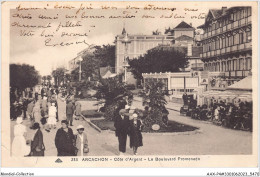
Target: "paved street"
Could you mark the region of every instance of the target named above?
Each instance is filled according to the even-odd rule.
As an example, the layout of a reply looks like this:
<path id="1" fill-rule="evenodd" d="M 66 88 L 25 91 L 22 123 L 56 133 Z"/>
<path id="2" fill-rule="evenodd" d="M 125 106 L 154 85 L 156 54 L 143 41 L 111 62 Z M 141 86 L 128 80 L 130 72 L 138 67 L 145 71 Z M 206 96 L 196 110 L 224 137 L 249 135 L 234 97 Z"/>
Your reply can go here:
<path id="1" fill-rule="evenodd" d="M 138 154 L 141 155 L 216 155 L 249 154 L 252 152 L 252 134 L 253 133 L 228 129 L 207 123 L 200 121 L 191 119 L 188 117 L 180 116 L 178 111 L 169 110 L 169 119 L 172 120 L 200 128 L 201 132 L 196 134 L 192 133 L 181 133 L 159 134 L 143 133 L 143 140 L 144 146 L 138 149 Z M 71 127 L 76 134 L 76 127 L 81 123 L 86 129 L 90 149 L 89 156 L 97 156 L 101 155 L 106 156 L 113 156 L 118 155 L 118 142 L 114 132 L 104 131 L 100 133 L 91 127 L 89 125 L 86 121 L 81 120 L 75 121 L 74 119 L 74 126 Z M 57 129 L 49 133 L 42 129 L 46 148 L 45 155 L 48 156 L 56 156 L 57 152 L 55 147 L 54 140 Z M 60 120 L 65 119 L 65 102 L 59 99 L 58 101 L 59 107 L 59 116 Z M 97 108 L 93 105 L 96 101 L 82 101 L 82 111 L 87 109 L 92 110 Z M 129 147 L 129 140 L 128 138 L 127 147 L 127 155 L 133 155 L 132 151 Z M 134 101 L 135 107 L 142 108 L 141 102 L 137 101 Z M 28 127 L 28 133 L 27 138 L 32 138 L 32 132 Z M 12 122 L 12 135 L 13 133 L 13 127 L 16 122 Z M 61 128 L 59 121 L 56 128 Z M 28 125 L 28 121 L 25 121 L 24 124 Z M 35 106 L 39 106 L 38 102 Z"/>

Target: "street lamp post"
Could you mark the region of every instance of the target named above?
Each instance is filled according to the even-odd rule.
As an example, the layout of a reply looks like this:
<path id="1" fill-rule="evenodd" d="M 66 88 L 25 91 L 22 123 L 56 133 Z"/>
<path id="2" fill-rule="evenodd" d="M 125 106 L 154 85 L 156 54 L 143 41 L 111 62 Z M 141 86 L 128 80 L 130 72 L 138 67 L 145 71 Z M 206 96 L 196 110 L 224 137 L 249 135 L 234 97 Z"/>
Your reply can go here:
<path id="1" fill-rule="evenodd" d="M 80 64 L 79 62 L 79 81 L 81 81 L 81 75 L 82 71 L 81 67 L 81 63 L 83 60 L 80 56 L 79 60 Z"/>
<path id="2" fill-rule="evenodd" d="M 130 40 L 128 37 L 128 36 L 127 32 L 124 36 L 124 37 L 122 41 L 123 44 L 125 44 L 124 60 L 124 67 L 123 65 L 124 69 L 124 81 L 126 84 L 127 80 L 127 67 L 129 66 L 127 60 L 126 62 L 127 52 L 128 46 L 127 45 L 132 42 Z"/>

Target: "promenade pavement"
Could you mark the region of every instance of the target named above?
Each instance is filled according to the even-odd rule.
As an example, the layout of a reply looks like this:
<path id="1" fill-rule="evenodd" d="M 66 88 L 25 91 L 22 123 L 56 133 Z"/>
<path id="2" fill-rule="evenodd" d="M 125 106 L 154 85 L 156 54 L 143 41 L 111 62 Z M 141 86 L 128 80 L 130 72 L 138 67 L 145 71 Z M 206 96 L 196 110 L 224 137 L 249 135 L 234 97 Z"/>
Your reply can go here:
<path id="1" fill-rule="evenodd" d="M 233 155 L 252 154 L 252 133 L 243 131 L 227 129 L 222 127 L 206 123 L 202 121 L 192 119 L 184 116 L 180 116 L 179 112 L 169 109 L 169 119 L 185 124 L 197 127 L 200 129 L 201 133 L 194 133 L 190 132 L 186 133 L 166 133 L 162 134 L 150 133 L 143 133 L 143 142 L 144 146 L 138 149 L 138 155 Z M 92 128 L 86 121 L 80 120 L 74 120 L 72 128 L 74 133 L 76 133 L 76 127 L 80 124 L 84 126 L 88 136 L 89 146 L 90 149 L 89 156 L 114 156 L 118 155 L 118 140 L 113 131 L 102 131 L 101 133 Z M 57 152 L 55 146 L 54 141 L 57 129 L 49 133 L 43 130 L 44 142 L 46 147 L 45 156 L 57 156 Z M 60 120 L 65 119 L 65 102 L 59 98 L 58 102 L 59 108 L 58 112 Z M 82 110 L 89 110 L 98 109 L 94 105 L 97 101 L 81 101 L 82 106 Z M 133 102 L 133 105 L 138 108 L 142 108 L 142 102 L 136 100 L 136 97 Z M 127 143 L 127 150 L 126 155 L 133 155 L 133 153 L 129 146 L 129 137 Z M 13 127 L 16 123 L 12 120 L 11 125 L 11 139 L 13 139 Z M 29 127 L 28 130 L 27 139 L 32 138 L 33 134 Z M 61 128 L 60 122 L 57 123 L 57 128 Z M 175 106 L 168 103 L 167 107 Z M 28 126 L 28 120 L 23 123 Z M 177 110 L 178 104 L 173 108 Z M 40 105 L 37 102 L 35 106 Z"/>

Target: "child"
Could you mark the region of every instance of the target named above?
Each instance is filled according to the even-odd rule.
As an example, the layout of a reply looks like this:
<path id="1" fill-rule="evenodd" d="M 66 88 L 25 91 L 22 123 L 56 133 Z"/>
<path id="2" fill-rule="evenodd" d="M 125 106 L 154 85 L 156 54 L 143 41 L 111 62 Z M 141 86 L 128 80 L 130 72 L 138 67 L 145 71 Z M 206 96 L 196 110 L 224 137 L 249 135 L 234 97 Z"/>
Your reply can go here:
<path id="1" fill-rule="evenodd" d="M 87 135 L 84 131 L 84 127 L 81 125 L 80 124 L 77 128 L 78 133 L 76 135 L 76 139 L 75 137 L 76 142 L 77 154 L 75 155 L 80 156 L 85 156 L 88 152 L 89 151 L 88 144 Z"/>
<path id="2" fill-rule="evenodd" d="M 137 114 L 133 114 L 133 118 L 130 122 L 129 132 L 130 140 L 130 148 L 133 148 L 133 151 L 134 155 L 137 155 L 137 151 L 138 147 L 143 146 L 142 137 L 141 131 L 143 126 L 142 121 L 138 119 L 138 115 Z"/>
<path id="3" fill-rule="evenodd" d="M 55 102 L 51 103 L 51 105 L 49 109 L 49 113 L 48 124 L 49 131 L 53 126 L 54 130 L 56 127 L 56 114 L 57 110 L 55 106 L 55 103 L 53 103 Z"/>

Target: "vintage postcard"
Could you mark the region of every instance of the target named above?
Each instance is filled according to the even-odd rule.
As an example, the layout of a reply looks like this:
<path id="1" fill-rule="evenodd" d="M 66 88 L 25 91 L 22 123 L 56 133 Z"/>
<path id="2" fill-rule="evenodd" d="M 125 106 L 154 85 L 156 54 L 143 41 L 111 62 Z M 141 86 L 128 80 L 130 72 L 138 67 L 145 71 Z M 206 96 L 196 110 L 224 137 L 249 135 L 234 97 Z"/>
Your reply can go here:
<path id="1" fill-rule="evenodd" d="M 229 2 L 158 2 L 154 1 L 138 2 L 91 2 L 16 2 L 2 2 L 2 72 L 1 159 L 3 167 L 257 167 L 258 163 L 258 58 L 257 54 L 258 42 L 258 3 L 249 1 Z"/>

